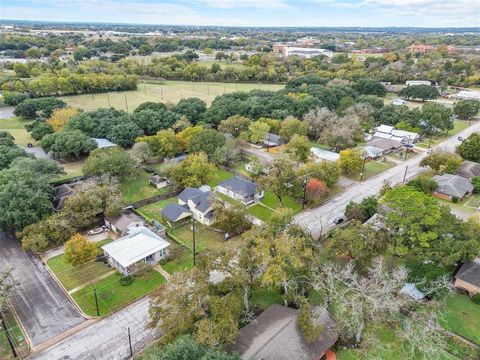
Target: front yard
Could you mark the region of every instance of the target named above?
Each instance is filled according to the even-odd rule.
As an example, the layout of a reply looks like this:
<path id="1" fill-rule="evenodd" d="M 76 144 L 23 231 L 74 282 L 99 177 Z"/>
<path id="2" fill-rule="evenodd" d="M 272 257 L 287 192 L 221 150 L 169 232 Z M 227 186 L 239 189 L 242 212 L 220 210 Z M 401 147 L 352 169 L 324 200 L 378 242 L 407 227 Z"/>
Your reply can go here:
<path id="1" fill-rule="evenodd" d="M 445 136 L 445 133 L 440 134 L 432 137 L 430 146 L 433 146 L 445 140 L 449 137 L 451 137 L 457 134 L 468 127 L 469 122 L 465 120 L 455 120 L 454 124 L 454 128 L 448 132 L 447 136 Z M 428 145 L 430 141 L 430 137 L 425 137 L 422 142 L 417 143 L 416 146 L 423 148 L 428 148 Z"/>

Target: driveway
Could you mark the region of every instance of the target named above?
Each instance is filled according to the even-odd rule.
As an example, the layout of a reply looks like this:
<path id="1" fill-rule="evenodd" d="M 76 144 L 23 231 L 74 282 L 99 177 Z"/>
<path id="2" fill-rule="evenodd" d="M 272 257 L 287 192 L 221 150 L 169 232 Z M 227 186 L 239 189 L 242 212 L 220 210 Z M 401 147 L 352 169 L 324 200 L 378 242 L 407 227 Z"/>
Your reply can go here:
<path id="1" fill-rule="evenodd" d="M 31 252 L 24 252 L 21 247 L 20 242 L 10 235 L 0 233 L 0 271 L 12 268 L 12 278 L 19 284 L 11 301 L 24 327 L 33 346 L 37 345 L 85 321 L 69 298 L 65 294 L 55 280 L 45 268 L 36 255 Z"/>

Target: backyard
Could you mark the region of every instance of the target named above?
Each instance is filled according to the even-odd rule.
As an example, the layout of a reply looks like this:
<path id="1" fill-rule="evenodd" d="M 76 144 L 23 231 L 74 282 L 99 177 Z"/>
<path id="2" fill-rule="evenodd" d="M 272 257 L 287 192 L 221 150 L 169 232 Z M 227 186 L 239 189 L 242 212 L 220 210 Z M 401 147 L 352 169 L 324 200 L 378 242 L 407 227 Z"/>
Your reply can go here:
<path id="1" fill-rule="evenodd" d="M 7 329 L 4 328 L 0 321 L 0 359 L 5 360 L 11 360 L 21 358 L 25 358 L 29 350 L 29 346 L 26 340 L 22 330 L 18 324 L 12 312 L 8 309 L 4 309 L 2 313 Z M 14 356 L 10 342 L 11 341 L 17 354 L 17 357 Z"/>
<path id="2" fill-rule="evenodd" d="M 165 223 L 162 218 L 161 211 L 169 204 L 173 203 L 177 203 L 177 197 L 173 197 L 164 200 L 160 200 L 160 201 L 145 205 L 141 207 L 136 210 L 139 214 L 147 220 L 155 220 L 161 223 Z"/>
<path id="3" fill-rule="evenodd" d="M 254 89 L 271 90 L 280 90 L 285 86 L 278 84 L 236 83 L 208 82 L 172 81 L 164 81 L 158 84 L 138 83 L 138 90 L 125 92 L 113 92 L 97 94 L 92 95 L 88 94 L 60 97 L 60 99 L 66 102 L 71 106 L 78 107 L 86 111 L 90 111 L 99 108 L 105 108 L 112 107 L 131 112 L 142 103 L 149 101 L 158 102 L 172 102 L 176 103 L 183 98 L 195 97 L 203 99 L 208 105 L 214 100 L 216 96 L 236 91 L 249 91 Z"/>
<path id="4" fill-rule="evenodd" d="M 446 299 L 444 317 L 442 320 L 442 325 L 447 329 L 475 343 L 480 346 L 480 305 L 473 303 L 468 296 L 457 294 Z"/>
<path id="5" fill-rule="evenodd" d="M 162 189 L 158 189 L 149 183 L 149 178 L 152 174 L 147 172 L 143 170 L 139 170 L 139 172 L 134 176 L 122 182 L 120 186 L 120 189 L 123 195 L 125 201 L 129 204 L 143 199 L 162 194 L 166 193 L 172 189 L 168 186 Z"/>

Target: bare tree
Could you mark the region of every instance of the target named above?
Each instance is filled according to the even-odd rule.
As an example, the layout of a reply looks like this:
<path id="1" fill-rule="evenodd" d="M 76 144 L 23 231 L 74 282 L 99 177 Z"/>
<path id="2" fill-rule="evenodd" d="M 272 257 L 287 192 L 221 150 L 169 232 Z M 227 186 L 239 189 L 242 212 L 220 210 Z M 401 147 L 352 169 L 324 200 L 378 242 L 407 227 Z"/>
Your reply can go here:
<path id="1" fill-rule="evenodd" d="M 336 114 L 325 107 L 313 109 L 304 115 L 303 120 L 307 122 L 309 126 L 309 130 L 308 131 L 310 136 L 316 139 L 318 139 L 323 131 L 329 128 L 332 128 L 336 122 Z"/>

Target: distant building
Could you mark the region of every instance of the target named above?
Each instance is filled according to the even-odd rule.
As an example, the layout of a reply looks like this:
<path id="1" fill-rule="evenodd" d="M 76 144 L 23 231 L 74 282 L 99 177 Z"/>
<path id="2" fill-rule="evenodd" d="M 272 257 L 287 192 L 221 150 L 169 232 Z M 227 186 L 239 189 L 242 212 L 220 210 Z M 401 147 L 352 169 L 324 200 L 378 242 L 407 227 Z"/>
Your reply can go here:
<path id="1" fill-rule="evenodd" d="M 117 240 L 103 246 L 102 249 L 109 263 L 124 275 L 130 275 L 145 265 L 154 265 L 163 259 L 168 255 L 168 249 L 170 243 L 147 228 L 143 226 L 129 228 L 127 235 Z"/>
<path id="2" fill-rule="evenodd" d="M 437 188 L 433 193 L 433 195 L 439 198 L 452 201 L 456 200 L 460 200 L 466 197 L 472 195 L 474 188 L 470 180 L 465 178 L 461 176 L 449 174 L 435 175 L 432 179 L 438 184 Z"/>
<path id="3" fill-rule="evenodd" d="M 340 155 L 337 153 L 330 151 L 321 149 L 316 147 L 311 147 L 310 151 L 316 162 L 325 160 L 328 161 L 335 162 L 339 159 Z"/>
<path id="4" fill-rule="evenodd" d="M 102 148 L 115 147 L 118 146 L 107 139 L 103 138 L 92 138 L 96 143 L 97 144 L 97 148 Z"/>
<path id="5" fill-rule="evenodd" d="M 410 52 L 415 53 L 419 53 L 424 54 L 429 51 L 434 49 L 434 47 L 429 45 L 419 44 L 413 44 L 409 46 L 408 45 L 407 50 Z"/>
<path id="6" fill-rule="evenodd" d="M 241 329 L 234 343 L 227 347 L 227 351 L 237 353 L 245 360 L 257 359 L 274 360 L 314 360 L 323 359 L 324 354 L 332 352 L 329 349 L 335 344 L 338 338 L 338 334 L 335 326 L 335 322 L 327 311 L 318 307 L 313 307 L 314 316 L 317 320 L 322 325 L 322 329 L 317 339 L 311 342 L 306 342 L 301 331 L 298 318 L 299 314 L 299 310 L 275 304 L 269 307 L 250 323 Z"/>
<path id="7" fill-rule="evenodd" d="M 425 80 L 408 80 L 404 83 L 408 86 L 428 85 L 430 86 L 432 85 L 431 81 Z"/>
<path id="8" fill-rule="evenodd" d="M 456 94 L 456 96 L 457 98 L 463 100 L 475 100 L 480 101 L 480 92 L 474 91 L 465 91 L 463 90 Z"/>
<path id="9" fill-rule="evenodd" d="M 306 58 L 310 58 L 316 56 L 323 55 L 329 58 L 333 58 L 333 51 L 326 49 L 316 48 L 298 47 L 286 46 L 280 47 L 279 45 L 276 49 L 282 54 L 286 57 L 293 56 L 295 55 Z"/>
<path id="10" fill-rule="evenodd" d="M 392 105 L 400 106 L 408 104 L 406 103 L 408 102 L 404 100 L 399 98 L 395 98 L 397 99 L 393 99 L 391 102 Z"/>

